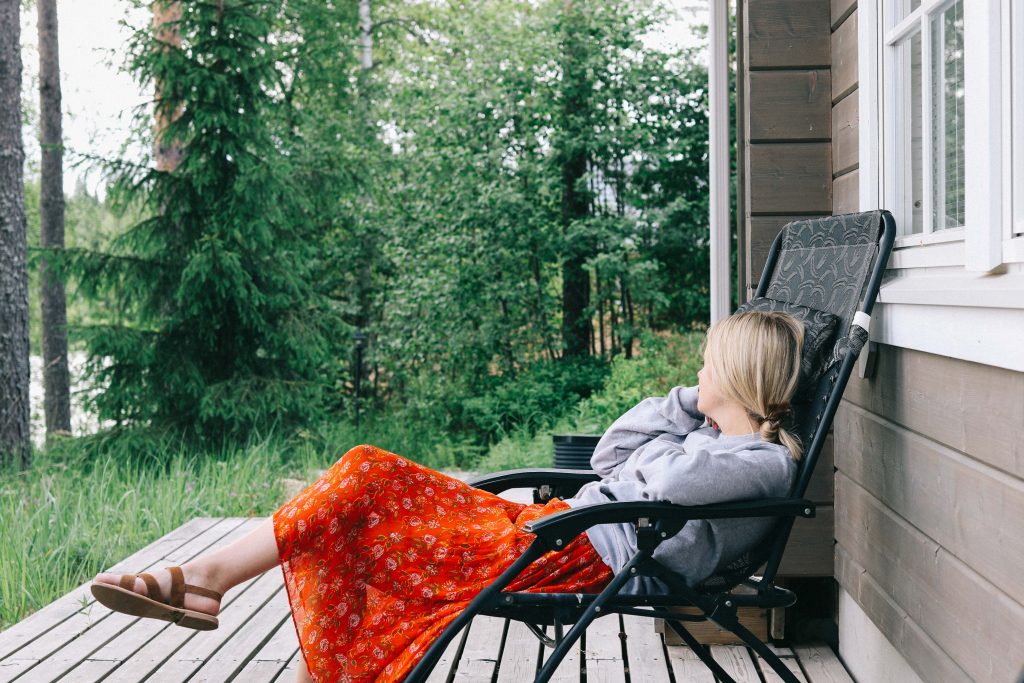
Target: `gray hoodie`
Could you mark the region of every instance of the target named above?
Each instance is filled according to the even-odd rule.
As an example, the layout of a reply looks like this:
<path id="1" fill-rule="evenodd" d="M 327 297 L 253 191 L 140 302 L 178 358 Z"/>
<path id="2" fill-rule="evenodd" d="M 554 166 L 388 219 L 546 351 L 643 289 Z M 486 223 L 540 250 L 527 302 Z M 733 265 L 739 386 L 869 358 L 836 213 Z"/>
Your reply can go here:
<path id="1" fill-rule="evenodd" d="M 590 463 L 603 480 L 585 485 L 576 496 L 565 501 L 572 507 L 615 501 L 669 501 L 683 506 L 787 495 L 796 475 L 796 464 L 786 446 L 763 441 L 758 433 L 726 437 L 710 426 L 696 407 L 698 387 L 675 387 L 664 397 L 647 398 L 616 420 L 600 439 Z M 663 542 L 653 554 L 656 560 L 682 575 L 692 587 L 754 546 L 771 525 L 771 520 L 749 518 L 732 520 L 694 520 L 687 523 L 677 535 Z M 596 525 L 586 533 L 605 563 L 617 572 L 636 551 L 636 535 L 631 524 Z M 634 593 L 652 589 L 649 582 L 640 582 L 627 589 Z"/>

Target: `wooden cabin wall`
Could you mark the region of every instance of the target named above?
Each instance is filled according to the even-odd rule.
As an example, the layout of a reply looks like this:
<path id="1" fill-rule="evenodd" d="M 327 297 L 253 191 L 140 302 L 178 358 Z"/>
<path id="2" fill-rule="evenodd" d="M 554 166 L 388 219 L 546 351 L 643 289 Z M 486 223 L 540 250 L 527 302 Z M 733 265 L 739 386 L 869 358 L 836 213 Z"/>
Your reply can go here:
<path id="1" fill-rule="evenodd" d="M 1024 664 L 1024 533 L 1024 374 L 886 344 L 876 346 L 874 373 L 866 378 L 852 377 L 834 424 L 836 579 L 924 681 L 1016 681 Z M 859 207 L 857 41 L 857 0 L 831 0 L 832 140 L 833 214 L 876 207 Z"/>
<path id="2" fill-rule="evenodd" d="M 744 219 L 746 230 L 746 291 L 741 293 L 741 300 L 748 300 L 757 286 L 771 243 L 783 225 L 797 218 L 828 215 L 832 212 L 832 82 L 829 2 L 821 0 L 743 0 L 743 18 L 742 113 L 746 159 L 742 187 L 745 194 Z M 797 521 L 778 575 L 785 577 L 832 576 L 834 563 L 832 439 L 827 441 L 807 495 L 819 505 L 817 519 Z"/>

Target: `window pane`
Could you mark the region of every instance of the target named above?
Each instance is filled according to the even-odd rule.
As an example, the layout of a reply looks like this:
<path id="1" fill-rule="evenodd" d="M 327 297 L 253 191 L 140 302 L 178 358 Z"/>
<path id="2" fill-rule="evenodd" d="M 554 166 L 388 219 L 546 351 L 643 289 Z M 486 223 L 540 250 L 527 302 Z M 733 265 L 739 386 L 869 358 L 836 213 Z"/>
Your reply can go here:
<path id="1" fill-rule="evenodd" d="M 891 0 L 895 5 L 896 19 L 897 23 L 905 18 L 920 7 L 921 0 Z"/>
<path id="2" fill-rule="evenodd" d="M 923 102 L 922 79 L 922 43 L 920 31 L 905 44 L 905 49 L 909 48 L 909 53 L 906 57 L 908 68 L 908 78 L 910 89 L 910 106 L 905 119 L 905 134 L 909 135 L 909 159 L 905 160 L 903 168 L 910 172 L 910 193 L 911 233 L 923 233 L 923 198 L 924 194 L 923 179 L 923 131 L 922 118 Z"/>
<path id="3" fill-rule="evenodd" d="M 1014 234 L 1024 234 L 1024 6 L 1018 3 L 1011 3 L 1012 25 L 1011 47 L 1013 53 L 1012 76 L 1013 98 L 1011 124 L 1011 135 L 1013 142 L 1014 163 L 1013 167 L 1014 181 Z"/>
<path id="4" fill-rule="evenodd" d="M 933 226 L 935 230 L 964 225 L 964 85 L 963 4 L 960 0 L 934 18 L 932 25 L 933 56 L 931 65 L 932 79 L 932 134 Z"/>

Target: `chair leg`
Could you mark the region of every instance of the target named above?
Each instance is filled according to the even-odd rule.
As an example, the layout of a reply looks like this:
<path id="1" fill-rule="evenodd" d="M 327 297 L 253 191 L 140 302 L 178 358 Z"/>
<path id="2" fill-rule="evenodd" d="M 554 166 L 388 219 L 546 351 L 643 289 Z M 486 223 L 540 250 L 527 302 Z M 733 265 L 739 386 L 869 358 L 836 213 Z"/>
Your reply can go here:
<path id="1" fill-rule="evenodd" d="M 687 645 L 701 660 L 712 672 L 718 679 L 724 683 L 737 683 L 717 662 L 712 656 L 709 649 L 698 641 L 687 629 L 678 622 L 673 620 L 666 620 L 666 623 L 685 641 Z"/>
<path id="2" fill-rule="evenodd" d="M 616 574 L 608 585 L 594 600 L 587 608 L 569 631 L 560 641 L 543 666 L 534 683 L 547 683 L 553 675 L 558 666 L 581 635 L 589 625 L 599 614 L 604 604 L 622 588 L 629 580 L 635 576 L 634 568 L 649 559 L 652 552 L 641 550 Z"/>
<path id="3" fill-rule="evenodd" d="M 447 646 L 457 633 L 470 623 L 483 607 L 496 600 L 501 591 L 507 586 L 532 562 L 544 554 L 545 550 L 538 541 L 534 541 L 520 557 L 493 582 L 479 593 L 466 608 L 436 639 L 427 650 L 423 657 L 405 679 L 406 683 L 424 683 L 442 655 Z"/>
<path id="4" fill-rule="evenodd" d="M 775 653 L 770 650 L 767 646 L 742 625 L 738 622 L 729 629 L 737 635 L 759 655 L 786 683 L 800 683 L 800 681 L 782 662 Z"/>

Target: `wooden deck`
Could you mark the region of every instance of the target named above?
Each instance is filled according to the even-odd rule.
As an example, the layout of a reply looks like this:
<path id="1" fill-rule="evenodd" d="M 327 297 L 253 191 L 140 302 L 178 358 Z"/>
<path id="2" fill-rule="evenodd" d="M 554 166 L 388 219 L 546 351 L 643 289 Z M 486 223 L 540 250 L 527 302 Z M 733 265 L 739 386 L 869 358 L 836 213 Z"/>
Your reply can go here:
<path id="1" fill-rule="evenodd" d="M 112 612 L 94 602 L 85 584 L 0 634 L 0 683 L 12 681 L 39 683 L 51 681 L 94 682 L 238 681 L 248 683 L 292 680 L 299 653 L 280 571 L 271 571 L 227 593 L 220 617 L 220 628 L 210 632 L 196 632 L 156 620 L 140 619 Z M 686 647 L 665 646 L 648 618 L 612 616 L 595 621 L 581 646 L 564 662 L 554 680 L 635 683 L 714 683 L 715 679 Z M 521 682 L 533 680 L 541 647 L 535 638 L 519 623 L 480 617 L 471 626 L 468 642 L 460 653 L 457 638 L 431 680 L 436 683 Z M 113 566 L 111 572 L 138 572 L 184 562 L 197 555 L 242 536 L 262 520 L 227 518 L 196 518 Z M 853 683 L 829 648 L 814 645 L 781 651 L 788 666 L 806 683 Z M 774 683 L 780 679 L 744 647 L 714 647 L 716 658 L 740 683 Z"/>

